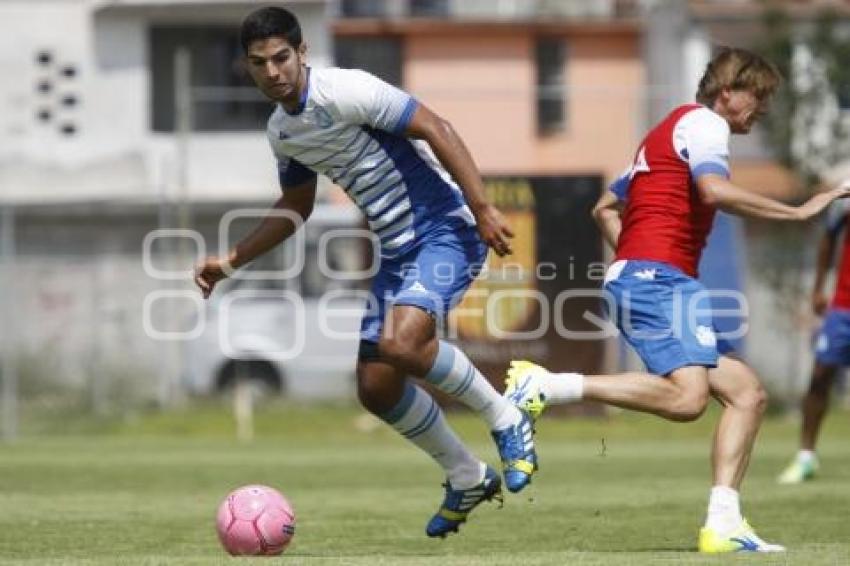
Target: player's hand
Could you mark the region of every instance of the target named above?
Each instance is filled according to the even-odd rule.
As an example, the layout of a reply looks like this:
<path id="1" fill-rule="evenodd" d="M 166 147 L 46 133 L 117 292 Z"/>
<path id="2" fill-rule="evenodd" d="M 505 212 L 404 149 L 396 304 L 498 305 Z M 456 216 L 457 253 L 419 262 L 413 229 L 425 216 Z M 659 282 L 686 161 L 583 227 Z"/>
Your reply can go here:
<path id="1" fill-rule="evenodd" d="M 494 205 L 488 205 L 475 214 L 479 233 L 486 244 L 494 250 L 497 255 L 502 256 L 508 255 L 512 253 L 512 249 L 509 240 L 515 236 L 507 221 L 499 210 Z"/>
<path id="2" fill-rule="evenodd" d="M 802 220 L 806 220 L 815 216 L 821 212 L 831 203 L 835 200 L 841 198 L 846 198 L 850 197 L 850 181 L 845 181 L 836 188 L 828 191 L 817 194 L 812 197 L 805 203 L 799 207 L 800 216 Z"/>
<path id="3" fill-rule="evenodd" d="M 812 304 L 812 308 L 814 313 L 819 316 L 823 316 L 827 309 L 829 303 L 829 299 L 826 294 L 820 291 L 814 291 L 811 298 Z"/>
<path id="4" fill-rule="evenodd" d="M 217 282 L 227 277 L 232 270 L 226 258 L 212 257 L 208 258 L 196 266 L 194 281 L 201 291 L 205 300 L 208 298 L 212 292 Z"/>

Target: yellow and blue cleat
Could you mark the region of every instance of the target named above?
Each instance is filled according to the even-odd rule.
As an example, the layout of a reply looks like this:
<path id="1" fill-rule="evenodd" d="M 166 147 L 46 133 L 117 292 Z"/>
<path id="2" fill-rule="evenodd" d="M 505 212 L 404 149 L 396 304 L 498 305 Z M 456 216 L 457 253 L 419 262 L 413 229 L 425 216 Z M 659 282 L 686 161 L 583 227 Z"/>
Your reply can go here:
<path id="1" fill-rule="evenodd" d="M 527 361 L 512 361 L 510 367 L 507 371 L 507 377 L 505 381 L 506 387 L 504 394 L 513 404 L 530 415 L 535 422 L 541 415 L 545 408 L 546 404 L 545 394 L 541 391 L 540 378 L 549 373 L 545 368 Z"/>
<path id="2" fill-rule="evenodd" d="M 798 484 L 814 479 L 819 467 L 817 459 L 803 460 L 796 457 L 777 479 L 777 483 L 785 485 Z"/>
<path id="3" fill-rule="evenodd" d="M 501 503 L 503 498 L 501 488 L 501 480 L 497 472 L 487 465 L 484 477 L 481 483 L 469 489 L 454 489 L 448 481 L 443 484 L 445 491 L 445 497 L 440 509 L 430 520 L 426 527 L 426 536 L 445 538 L 448 534 L 453 532 L 457 533 L 461 524 L 465 522 L 469 513 L 478 505 L 483 502 L 495 499 Z"/>
<path id="4" fill-rule="evenodd" d="M 706 527 L 702 528 L 699 535 L 698 550 L 702 553 L 732 553 L 745 552 L 770 553 L 785 552 L 785 547 L 777 544 L 768 543 L 756 535 L 751 526 L 744 520 L 739 528 L 729 535 L 721 536 L 715 531 Z"/>
<path id="5" fill-rule="evenodd" d="M 524 411 L 520 409 L 521 419 L 517 424 L 505 429 L 492 431 L 491 435 L 496 443 L 502 463 L 506 486 L 509 491 L 515 493 L 520 491 L 531 482 L 531 477 L 538 468 L 537 457 L 533 441 L 534 431 L 532 418 Z"/>

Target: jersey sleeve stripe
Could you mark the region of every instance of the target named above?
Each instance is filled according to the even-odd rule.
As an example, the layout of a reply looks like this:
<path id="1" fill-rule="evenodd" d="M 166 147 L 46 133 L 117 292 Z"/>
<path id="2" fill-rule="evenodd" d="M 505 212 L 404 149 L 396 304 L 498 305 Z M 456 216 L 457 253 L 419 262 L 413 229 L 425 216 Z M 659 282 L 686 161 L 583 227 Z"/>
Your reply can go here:
<path id="1" fill-rule="evenodd" d="M 609 190 L 615 194 L 620 201 L 625 201 L 627 197 L 628 188 L 630 183 L 629 175 L 623 175 L 615 180 L 609 187 Z"/>
<path id="2" fill-rule="evenodd" d="M 722 176 L 728 179 L 730 175 L 728 168 L 725 164 L 711 161 L 707 161 L 698 164 L 691 169 L 691 175 L 694 180 L 704 175 L 713 174 Z"/>
<path id="3" fill-rule="evenodd" d="M 393 130 L 393 134 L 402 135 L 409 125 L 415 112 L 419 105 L 418 101 L 414 98 L 410 96 Z"/>

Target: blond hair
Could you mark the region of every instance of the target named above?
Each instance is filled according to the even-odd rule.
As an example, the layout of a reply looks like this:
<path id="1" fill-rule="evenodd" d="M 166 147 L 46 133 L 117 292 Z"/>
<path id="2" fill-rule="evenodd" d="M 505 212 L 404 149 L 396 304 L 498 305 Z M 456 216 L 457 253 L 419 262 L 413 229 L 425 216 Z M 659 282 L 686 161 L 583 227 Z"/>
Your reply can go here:
<path id="1" fill-rule="evenodd" d="M 724 47 L 714 56 L 707 66 L 704 74 L 700 81 L 696 96 L 696 101 L 707 106 L 712 106 L 720 92 L 725 88 L 733 90 L 746 90 L 752 92 L 759 100 L 771 96 L 781 82 L 782 78 L 775 66 L 760 56 L 744 49 Z"/>

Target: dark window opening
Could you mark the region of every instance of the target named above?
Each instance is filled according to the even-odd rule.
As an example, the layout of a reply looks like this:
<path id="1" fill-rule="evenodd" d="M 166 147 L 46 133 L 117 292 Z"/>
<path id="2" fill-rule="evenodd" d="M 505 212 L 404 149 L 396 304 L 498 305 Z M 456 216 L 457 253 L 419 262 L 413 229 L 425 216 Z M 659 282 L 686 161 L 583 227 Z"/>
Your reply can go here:
<path id="1" fill-rule="evenodd" d="M 402 87 L 402 44 L 400 39 L 389 37 L 338 37 L 335 41 L 335 61 L 338 66 L 344 68 L 355 68 L 367 71 L 389 83 L 399 87 Z"/>
<path id="2" fill-rule="evenodd" d="M 536 88 L 536 111 L 538 134 L 547 134 L 564 130 L 566 126 L 565 70 L 566 52 L 566 46 L 563 40 L 559 38 L 539 38 L 536 43 L 535 56 L 537 81 Z"/>
<path id="3" fill-rule="evenodd" d="M 448 0 L 410 0 L 409 8 L 411 16 L 418 17 L 432 17 L 436 18 L 449 16 L 449 4 Z"/>
<path id="4" fill-rule="evenodd" d="M 388 15 L 388 7 L 385 0 L 342 0 L 340 7 L 342 16 L 355 18 L 376 17 L 382 17 Z"/>
<path id="5" fill-rule="evenodd" d="M 242 131 L 263 130 L 273 110 L 273 104 L 258 91 L 244 66 L 244 60 L 236 29 L 231 27 L 202 26 L 154 26 L 150 29 L 152 90 L 152 126 L 154 131 L 173 132 L 176 124 L 174 83 L 175 54 L 182 46 L 187 49 L 191 57 L 192 123 L 195 131 Z"/>

